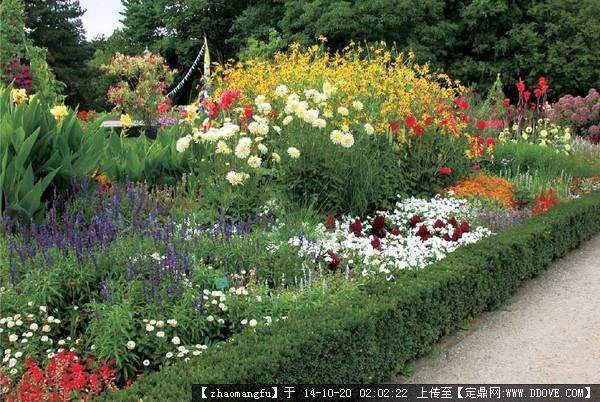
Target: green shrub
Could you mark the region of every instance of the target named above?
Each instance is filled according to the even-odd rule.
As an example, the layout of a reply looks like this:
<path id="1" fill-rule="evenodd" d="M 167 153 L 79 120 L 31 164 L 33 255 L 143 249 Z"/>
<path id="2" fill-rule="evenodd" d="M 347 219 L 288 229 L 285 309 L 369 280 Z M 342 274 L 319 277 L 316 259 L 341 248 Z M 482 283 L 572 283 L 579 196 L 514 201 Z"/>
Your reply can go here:
<path id="1" fill-rule="evenodd" d="M 136 382 L 127 390 L 105 394 L 103 400 L 186 400 L 190 398 L 192 384 L 221 383 L 370 383 L 384 381 L 405 367 L 407 361 L 427 351 L 438 339 L 459 327 L 464 320 L 501 303 L 525 280 L 539 274 L 549 263 L 600 231 L 600 191 L 589 196 L 557 206 L 547 213 L 472 245 L 465 246 L 441 261 L 422 271 L 406 271 L 395 283 L 375 279 L 358 288 L 349 286 L 330 298 L 327 304 L 301 306 L 288 320 L 256 332 L 246 331 L 227 344 L 208 352 L 200 358 L 166 367 Z"/>

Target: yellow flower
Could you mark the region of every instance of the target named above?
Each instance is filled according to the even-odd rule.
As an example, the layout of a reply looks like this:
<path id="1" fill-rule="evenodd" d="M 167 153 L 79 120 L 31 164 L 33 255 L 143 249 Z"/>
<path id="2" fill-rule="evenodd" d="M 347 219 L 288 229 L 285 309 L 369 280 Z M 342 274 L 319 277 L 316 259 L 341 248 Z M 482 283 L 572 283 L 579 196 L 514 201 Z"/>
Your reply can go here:
<path id="1" fill-rule="evenodd" d="M 62 105 L 61 105 L 53 107 L 50 111 L 50 112 L 54 117 L 56 121 L 62 121 L 62 119 L 68 115 L 68 111 L 66 106 Z"/>
<path id="2" fill-rule="evenodd" d="M 122 114 L 120 118 L 120 121 L 122 128 L 127 129 L 132 127 L 133 126 L 133 122 L 131 118 L 128 114 Z"/>
<path id="3" fill-rule="evenodd" d="M 25 89 L 12 89 L 11 92 L 11 98 L 14 103 L 18 105 L 27 100 L 28 97 Z"/>

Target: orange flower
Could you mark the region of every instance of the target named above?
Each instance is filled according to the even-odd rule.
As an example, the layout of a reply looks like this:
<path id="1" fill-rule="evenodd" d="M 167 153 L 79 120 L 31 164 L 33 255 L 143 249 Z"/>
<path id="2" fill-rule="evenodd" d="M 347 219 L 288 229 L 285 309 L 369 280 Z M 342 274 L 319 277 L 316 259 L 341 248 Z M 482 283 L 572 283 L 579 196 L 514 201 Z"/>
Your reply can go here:
<path id="1" fill-rule="evenodd" d="M 443 189 L 445 193 L 452 191 L 458 198 L 478 197 L 493 200 L 497 200 L 507 207 L 514 209 L 518 206 L 514 199 L 513 184 L 507 180 L 499 177 L 488 176 L 482 173 L 479 173 L 474 176 L 461 181 L 454 186 Z"/>

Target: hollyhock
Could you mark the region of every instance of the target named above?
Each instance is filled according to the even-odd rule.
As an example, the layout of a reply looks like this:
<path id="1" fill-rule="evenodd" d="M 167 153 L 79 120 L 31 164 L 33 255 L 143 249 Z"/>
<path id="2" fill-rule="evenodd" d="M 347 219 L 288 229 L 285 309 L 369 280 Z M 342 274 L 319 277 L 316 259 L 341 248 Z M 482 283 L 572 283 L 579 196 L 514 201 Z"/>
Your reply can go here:
<path id="1" fill-rule="evenodd" d="M 445 167 L 440 167 L 439 170 L 438 170 L 441 175 L 450 175 L 452 173 L 452 169 L 450 167 L 444 166 Z"/>
<path id="2" fill-rule="evenodd" d="M 349 225 L 349 231 L 353 233 L 356 237 L 360 237 L 362 232 L 363 227 L 361 222 L 359 218 L 356 218 L 354 222 Z"/>

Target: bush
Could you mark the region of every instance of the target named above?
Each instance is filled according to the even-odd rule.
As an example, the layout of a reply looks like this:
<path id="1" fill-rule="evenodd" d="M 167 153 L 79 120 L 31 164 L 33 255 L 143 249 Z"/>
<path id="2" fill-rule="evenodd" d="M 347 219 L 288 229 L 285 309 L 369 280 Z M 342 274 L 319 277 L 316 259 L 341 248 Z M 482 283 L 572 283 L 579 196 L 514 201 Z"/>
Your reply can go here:
<path id="1" fill-rule="evenodd" d="M 547 213 L 472 245 L 462 248 L 443 260 L 422 271 L 407 271 L 396 282 L 370 281 L 361 288 L 348 288 L 339 292 L 325 305 L 303 307 L 291 318 L 257 334 L 247 330 L 229 343 L 209 352 L 201 358 L 187 363 L 179 363 L 147 376 L 125 391 L 105 394 L 103 400 L 132 400 L 142 397 L 149 400 L 190 399 L 191 384 L 224 383 L 370 383 L 384 381 L 405 367 L 407 361 L 427 351 L 438 339 L 459 327 L 464 320 L 501 303 L 525 280 L 539 274 L 554 259 L 577 247 L 584 241 L 600 231 L 600 192 L 557 206 Z"/>

